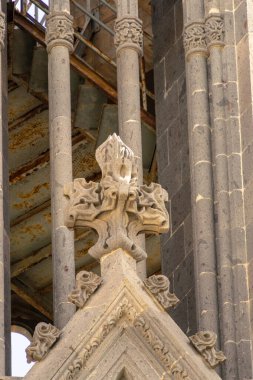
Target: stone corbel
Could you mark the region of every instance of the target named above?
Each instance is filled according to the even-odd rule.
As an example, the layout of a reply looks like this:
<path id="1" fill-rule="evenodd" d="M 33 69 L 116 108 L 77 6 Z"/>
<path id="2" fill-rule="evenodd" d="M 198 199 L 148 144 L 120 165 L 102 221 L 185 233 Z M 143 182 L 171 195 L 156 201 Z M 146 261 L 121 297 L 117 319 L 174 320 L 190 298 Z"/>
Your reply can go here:
<path id="1" fill-rule="evenodd" d="M 197 21 L 199 22 L 194 22 L 187 25 L 186 26 L 184 32 L 184 44 L 186 59 L 188 59 L 191 54 L 201 54 L 207 56 L 208 52 L 207 49 L 206 38 L 205 27 L 205 23 L 202 21 Z"/>
<path id="2" fill-rule="evenodd" d="M 101 284 L 102 282 L 102 278 L 92 272 L 82 271 L 77 274 L 76 279 L 76 286 L 71 293 L 68 298 L 69 301 L 75 304 L 78 308 L 82 308 L 85 304 L 89 298 Z"/>
<path id="3" fill-rule="evenodd" d="M 216 15 L 212 15 L 207 18 L 205 24 L 206 37 L 206 41 L 208 49 L 209 49 L 214 46 L 218 47 L 222 47 L 225 45 L 224 40 L 225 29 L 224 28 L 224 20 L 222 16 L 218 14 Z"/>
<path id="4" fill-rule="evenodd" d="M 214 332 L 206 331 L 201 331 L 196 334 L 190 337 L 189 338 L 191 342 L 198 352 L 202 355 L 205 360 L 206 363 L 212 368 L 214 368 L 226 360 L 226 358 L 222 351 L 218 351 L 215 349 L 215 345 L 217 340 L 217 336 Z"/>
<path id="5" fill-rule="evenodd" d="M 131 48 L 137 51 L 141 56 L 143 53 L 143 37 L 142 22 L 139 18 L 132 16 L 126 16 L 116 20 L 115 25 L 115 35 L 114 42 L 118 52 L 123 48 Z"/>
<path id="6" fill-rule="evenodd" d="M 69 14 L 65 12 L 59 12 L 51 12 L 47 17 L 46 38 L 46 42 L 48 53 L 55 46 L 66 46 L 71 53 L 73 49 L 74 36 L 73 21 L 73 17 Z"/>
<path id="7" fill-rule="evenodd" d="M 5 40 L 5 29 L 6 31 L 5 22 L 5 14 L 2 12 L 0 12 L 0 48 L 1 50 L 4 46 Z"/>
<path id="8" fill-rule="evenodd" d="M 163 275 L 154 275 L 144 280 L 144 283 L 146 287 L 155 297 L 162 306 L 167 310 L 172 307 L 175 307 L 179 301 L 175 294 L 171 293 L 170 292 L 170 283 L 167 277 Z"/>
<path id="9" fill-rule="evenodd" d="M 41 361 L 45 357 L 49 350 L 60 336 L 61 332 L 53 325 L 42 322 L 36 326 L 32 340 L 30 345 L 26 348 L 27 362 L 29 363 L 33 361 Z"/>
<path id="10" fill-rule="evenodd" d="M 167 232 L 169 227 L 169 217 L 164 203 L 168 198 L 166 191 L 158 184 L 152 183 L 148 186 L 146 185 L 138 186 L 136 158 L 133 153 L 122 141 L 115 133 L 107 139 L 96 151 L 96 159 L 102 171 L 102 178 L 100 183 L 88 182 L 84 179 L 76 179 L 71 183 L 65 186 L 65 195 L 69 197 L 69 206 L 66 212 L 66 224 L 69 228 L 80 227 L 90 227 L 97 231 L 98 237 L 98 242 L 87 252 L 92 256 L 98 260 L 104 255 L 117 249 L 121 248 L 130 254 L 136 261 L 140 261 L 146 258 L 147 254 L 136 242 L 138 234 L 142 232 L 157 233 Z"/>

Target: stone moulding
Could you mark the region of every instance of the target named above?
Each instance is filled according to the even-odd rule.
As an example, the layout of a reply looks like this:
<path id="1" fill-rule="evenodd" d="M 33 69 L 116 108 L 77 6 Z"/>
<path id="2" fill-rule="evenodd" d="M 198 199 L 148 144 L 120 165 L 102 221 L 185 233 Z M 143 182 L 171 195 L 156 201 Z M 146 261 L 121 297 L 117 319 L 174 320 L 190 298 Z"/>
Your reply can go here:
<path id="1" fill-rule="evenodd" d="M 170 292 L 170 283 L 167 277 L 163 275 L 154 275 L 144 280 L 144 283 L 146 287 L 155 297 L 158 301 L 166 310 L 172 307 L 176 306 L 179 301 L 175 294 L 171 293 Z"/>
<path id="2" fill-rule="evenodd" d="M 139 330 L 141 334 L 147 342 L 151 347 L 165 367 L 169 374 L 171 374 L 173 379 L 178 380 L 182 380 L 184 379 L 191 380 L 187 373 L 169 351 L 169 347 L 165 344 L 162 341 L 155 333 L 151 328 L 150 324 L 146 321 L 144 316 L 137 316 L 134 322 L 134 327 Z"/>
<path id="3" fill-rule="evenodd" d="M 75 304 L 78 308 L 82 308 L 85 304 L 89 298 L 101 284 L 102 282 L 102 278 L 94 273 L 85 271 L 81 271 L 77 274 L 76 279 L 76 285 L 72 292 L 71 293 L 68 298 L 69 301 Z"/>
<path id="4" fill-rule="evenodd" d="M 114 42 L 117 49 L 117 52 L 121 49 L 126 47 L 136 49 L 139 54 L 143 55 L 143 39 L 142 22 L 139 18 L 132 16 L 124 17 L 116 20 L 115 25 L 115 35 Z"/>
<path id="5" fill-rule="evenodd" d="M 46 38 L 46 42 L 48 53 L 55 46 L 66 46 L 70 52 L 73 50 L 74 35 L 73 22 L 73 17 L 69 14 L 65 12 L 51 12 L 47 18 Z"/>
<path id="6" fill-rule="evenodd" d="M 97 231 L 98 236 L 98 240 L 94 246 L 89 249 L 88 253 L 98 260 L 104 255 L 120 248 L 128 252 L 136 261 L 140 261 L 146 258 L 147 254 L 136 242 L 138 234 L 142 232 L 157 233 L 167 232 L 169 228 L 169 217 L 164 202 L 169 199 L 166 191 L 158 184 L 152 183 L 148 186 L 146 185 L 138 186 L 137 179 L 137 170 L 136 159 L 133 153 L 121 140 L 115 133 L 107 139 L 96 151 L 96 158 L 102 172 L 102 178 L 100 183 L 88 182 L 84 179 L 76 179 L 71 183 L 66 185 L 64 191 L 65 195 L 69 197 L 69 206 L 66 211 L 65 223 L 69 228 L 80 227 L 90 227 Z"/>
<path id="7" fill-rule="evenodd" d="M 30 345 L 26 348 L 27 362 L 29 363 L 33 361 L 41 361 L 45 357 L 49 350 L 53 345 L 59 337 L 61 333 L 59 329 L 52 325 L 42 322 L 36 326 L 34 334 Z"/>
<path id="8" fill-rule="evenodd" d="M 222 351 L 216 351 L 215 346 L 217 340 L 217 336 L 214 332 L 206 331 L 201 331 L 196 334 L 190 337 L 189 338 L 191 342 L 198 352 L 202 355 L 205 360 L 206 363 L 212 368 L 214 368 L 224 361 L 226 360 L 226 358 Z"/>
<path id="9" fill-rule="evenodd" d="M 206 35 L 206 39 L 208 48 L 212 47 L 213 46 L 219 46 L 223 47 L 224 45 L 224 36 L 225 32 L 224 25 L 224 20 L 222 16 L 220 15 L 212 15 L 206 19 L 205 27 Z"/>
<path id="10" fill-rule="evenodd" d="M 78 378 L 82 369 L 85 368 L 87 362 L 92 355 L 99 347 L 112 330 L 116 327 L 119 321 L 125 316 L 130 323 L 145 339 L 150 346 L 160 362 L 164 365 L 165 368 L 174 380 L 191 380 L 187 373 L 179 363 L 179 359 L 175 359 L 173 355 L 170 354 L 169 349 L 162 341 L 153 330 L 143 315 L 140 314 L 126 297 L 124 297 L 115 309 L 98 330 L 98 331 L 90 341 L 67 368 L 62 377 L 63 380 L 74 380 Z"/>
<path id="11" fill-rule="evenodd" d="M 186 57 L 187 59 L 191 54 L 196 53 L 206 55 L 207 55 L 207 46 L 206 41 L 205 26 L 204 22 L 200 21 L 188 24 L 185 28 L 184 33 L 184 45 Z"/>
<path id="12" fill-rule="evenodd" d="M 5 22 L 5 15 L 4 13 L 0 11 L 0 48 L 1 50 L 4 46 L 5 38 L 5 29 L 6 31 Z"/>

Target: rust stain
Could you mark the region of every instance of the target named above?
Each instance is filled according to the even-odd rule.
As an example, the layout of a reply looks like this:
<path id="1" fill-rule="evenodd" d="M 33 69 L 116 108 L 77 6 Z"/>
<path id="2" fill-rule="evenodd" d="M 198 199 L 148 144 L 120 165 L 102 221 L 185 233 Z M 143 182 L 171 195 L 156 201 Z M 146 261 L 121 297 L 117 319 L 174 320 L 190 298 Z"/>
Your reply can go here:
<path id="1" fill-rule="evenodd" d="M 43 214 L 43 215 L 46 220 L 48 224 L 51 224 L 51 213 L 45 213 L 47 214 Z"/>
<path id="2" fill-rule="evenodd" d="M 30 234 L 32 237 L 31 241 L 35 240 L 35 239 L 39 234 L 44 232 L 45 231 L 42 225 L 40 224 L 35 224 L 30 226 L 26 226 L 22 228 L 21 229 L 21 233 L 28 234 Z"/>
<path id="3" fill-rule="evenodd" d="M 47 191 L 49 188 L 49 183 L 42 183 L 44 184 L 40 184 L 34 187 L 31 192 L 27 193 L 19 193 L 18 196 L 19 197 L 22 199 L 27 199 L 31 198 L 34 195 L 38 193 L 42 188 L 45 188 Z"/>
<path id="4" fill-rule="evenodd" d="M 46 124 L 44 120 L 42 121 L 37 121 L 36 126 L 33 122 L 29 125 L 27 125 L 23 128 L 21 128 L 19 132 L 14 134 L 11 138 L 9 144 L 9 149 L 11 150 L 15 150 L 18 148 L 23 148 L 27 146 L 28 145 L 32 145 L 40 138 L 44 138 L 48 133 L 48 128 L 46 128 Z"/>
<path id="5" fill-rule="evenodd" d="M 20 210 L 29 208 L 31 204 L 29 203 L 31 202 L 25 201 L 18 203 L 14 203 L 13 206 L 15 209 Z"/>

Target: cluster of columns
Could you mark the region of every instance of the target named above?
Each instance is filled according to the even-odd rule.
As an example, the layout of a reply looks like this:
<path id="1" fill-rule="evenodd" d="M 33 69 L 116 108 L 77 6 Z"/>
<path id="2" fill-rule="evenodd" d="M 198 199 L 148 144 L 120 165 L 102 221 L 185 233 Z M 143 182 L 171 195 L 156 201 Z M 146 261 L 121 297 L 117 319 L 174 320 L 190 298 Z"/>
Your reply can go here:
<path id="1" fill-rule="evenodd" d="M 7 108 L 7 77 L 7 65 L 6 16 L 6 1 L 1 0 L 0 3 L 0 81 L 1 85 L 0 92 L 0 376 L 10 375 L 11 371 L 11 339 L 10 335 L 11 317 L 10 284 L 10 271 L 9 226 L 9 212 L 8 189 L 9 178 L 8 165 L 8 131 Z"/>
<path id="2" fill-rule="evenodd" d="M 125 144 L 132 149 L 137 159 L 138 177 L 139 186 L 143 183 L 142 143 L 141 128 L 140 90 L 140 85 L 139 58 L 143 53 L 143 37 L 142 22 L 138 17 L 138 0 L 117 0 L 117 18 L 115 24 L 115 40 L 117 63 L 117 79 L 118 101 L 119 129 L 119 134 Z M 146 259 L 137 264 L 138 275 L 142 278 L 146 278 Z M 145 236 L 141 234 L 138 238 L 138 244 L 145 248 Z"/>
<path id="3" fill-rule="evenodd" d="M 229 170 L 228 166 L 226 117 L 224 103 L 223 61 L 224 35 L 224 22 L 221 10 L 220 0 L 213 0 L 206 2 L 202 0 L 189 0 L 184 3 L 184 19 L 185 24 L 184 41 L 186 60 L 186 67 L 188 106 L 188 115 L 192 197 L 193 228 L 194 240 L 195 284 L 196 293 L 198 326 L 199 330 L 213 330 L 220 338 L 220 345 L 228 360 L 223 364 L 222 378 L 227 379 L 238 378 L 238 360 L 234 343 L 236 335 L 236 318 L 233 303 L 233 275 L 231 265 L 232 250 L 231 241 L 231 216 L 229 196 Z M 210 107 L 209 94 L 213 98 Z M 210 70 L 210 78 L 208 74 L 208 59 Z M 215 222 L 215 213 L 218 217 Z"/>

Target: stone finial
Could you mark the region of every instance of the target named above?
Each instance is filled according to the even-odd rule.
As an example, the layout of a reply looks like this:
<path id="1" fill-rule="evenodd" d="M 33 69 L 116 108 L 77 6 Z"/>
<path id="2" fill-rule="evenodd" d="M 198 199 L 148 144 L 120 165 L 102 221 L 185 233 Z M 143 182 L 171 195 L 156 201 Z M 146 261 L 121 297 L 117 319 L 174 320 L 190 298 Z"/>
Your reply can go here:
<path id="1" fill-rule="evenodd" d="M 76 286 L 71 293 L 68 298 L 69 301 L 75 304 L 78 308 L 82 308 L 91 295 L 92 295 L 102 282 L 102 278 L 92 272 L 82 271 L 81 271 L 77 274 L 76 279 Z"/>
<path id="2" fill-rule="evenodd" d="M 5 14 L 2 12 L 0 12 L 0 49 L 4 47 L 5 35 L 5 29 L 6 31 L 5 24 Z"/>
<path id="3" fill-rule="evenodd" d="M 59 337 L 61 333 L 55 326 L 42 322 L 37 324 L 31 343 L 26 349 L 27 361 L 29 363 L 33 361 L 41 361 L 45 357 L 49 350 L 53 345 Z"/>
<path id="4" fill-rule="evenodd" d="M 47 17 L 46 40 L 47 47 L 48 53 L 55 46 L 66 46 L 70 52 L 73 50 L 74 33 L 73 24 L 73 17 L 69 14 L 65 12 L 57 11 L 59 12 L 51 12 Z"/>
<path id="5" fill-rule="evenodd" d="M 224 36 L 225 32 L 224 25 L 224 20 L 222 16 L 220 15 L 211 15 L 211 16 L 207 18 L 205 25 L 206 37 L 207 46 L 210 48 L 212 46 L 219 46 L 223 47 L 224 45 Z"/>
<path id="6" fill-rule="evenodd" d="M 195 53 L 207 55 L 207 48 L 206 41 L 205 26 L 204 22 L 200 21 L 201 22 L 196 22 L 188 24 L 185 28 L 184 33 L 184 45 L 186 57 L 187 59 L 191 54 Z"/>
<path id="7" fill-rule="evenodd" d="M 141 56 L 143 53 L 143 37 L 142 22 L 139 18 L 132 16 L 126 16 L 116 20 L 115 25 L 115 37 L 114 42 L 117 49 L 117 52 L 121 49 L 125 47 L 129 47 L 136 50 Z"/>
<path id="8" fill-rule="evenodd" d="M 175 294 L 171 293 L 170 292 L 169 287 L 170 289 L 170 283 L 167 277 L 163 275 L 154 275 L 144 280 L 144 283 L 147 288 L 155 297 L 162 306 L 166 309 L 168 309 L 175 306 L 179 301 Z"/>
<path id="9" fill-rule="evenodd" d="M 189 338 L 194 347 L 199 351 L 205 360 L 211 368 L 214 368 L 224 361 L 226 360 L 226 358 L 222 351 L 216 351 L 215 346 L 217 340 L 217 336 L 214 332 L 206 331 L 201 331 L 196 334 L 190 337 Z"/>
<path id="10" fill-rule="evenodd" d="M 92 256 L 99 260 L 103 255 L 120 248 L 126 251 L 137 261 L 143 260 L 146 256 L 146 252 L 141 247 L 136 244 L 136 237 L 140 232 L 159 233 L 167 232 L 169 227 L 169 217 L 164 203 L 168 197 L 166 191 L 158 184 L 152 183 L 148 186 L 146 185 L 138 186 L 137 181 L 137 172 L 136 159 L 133 153 L 122 141 L 115 133 L 107 139 L 96 151 L 96 158 L 102 171 L 102 178 L 100 183 L 88 182 L 84 179 L 76 179 L 71 183 L 65 186 L 65 193 L 70 199 L 68 208 L 66 214 L 66 225 L 71 228 L 76 227 L 90 227 L 97 231 L 98 235 L 98 241 L 88 252 Z"/>

